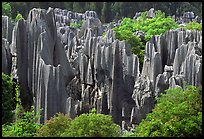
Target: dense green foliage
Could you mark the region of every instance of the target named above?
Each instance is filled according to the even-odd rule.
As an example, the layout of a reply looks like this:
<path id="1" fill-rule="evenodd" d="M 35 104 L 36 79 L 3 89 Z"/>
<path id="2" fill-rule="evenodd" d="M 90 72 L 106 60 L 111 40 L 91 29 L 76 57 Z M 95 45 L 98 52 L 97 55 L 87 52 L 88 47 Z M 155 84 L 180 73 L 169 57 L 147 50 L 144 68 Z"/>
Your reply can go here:
<path id="1" fill-rule="evenodd" d="M 202 23 L 192 22 L 188 22 L 190 23 L 186 24 L 184 28 L 187 30 L 197 30 L 202 31 Z"/>
<path id="2" fill-rule="evenodd" d="M 88 114 L 82 114 L 71 121 L 70 126 L 64 133 L 62 136 L 67 137 L 81 137 L 79 136 L 86 137 L 117 137 L 121 134 L 119 134 L 120 130 L 120 126 L 119 126 L 112 122 L 111 116 L 102 114 L 90 113 Z"/>
<path id="3" fill-rule="evenodd" d="M 138 55 L 141 66 L 142 65 L 144 57 L 144 51 L 146 42 L 150 40 L 150 38 L 154 35 L 161 35 L 161 34 L 166 32 L 171 29 L 178 28 L 178 26 L 174 20 L 170 17 L 165 17 L 165 14 L 159 10 L 157 11 L 156 12 L 156 17 L 152 18 L 148 18 L 147 16 L 147 12 L 143 12 L 140 17 L 137 18 L 136 21 L 133 20 L 129 18 L 124 18 L 122 21 L 121 25 L 116 27 L 113 29 L 116 33 L 116 38 L 120 40 L 125 40 L 131 45 L 132 51 L 134 54 Z M 141 31 L 145 33 L 143 40 L 140 40 L 143 38 L 138 38 L 134 33 L 137 31 Z"/>
<path id="4" fill-rule="evenodd" d="M 84 12 L 88 10 L 92 10 L 96 11 L 98 15 L 102 22 L 109 22 L 115 19 L 117 20 L 122 18 L 124 17 L 128 17 L 132 18 L 135 14 L 137 12 L 147 11 L 148 10 L 153 7 L 156 10 L 160 10 L 164 12 L 168 15 L 173 15 L 180 16 L 180 14 L 182 14 L 187 11 L 192 11 L 197 15 L 201 17 L 202 15 L 202 2 L 149 2 L 10 2 L 11 8 L 11 15 L 14 20 L 16 16 L 19 11 L 25 18 L 27 17 L 30 10 L 30 9 L 35 8 L 41 8 L 48 9 L 49 7 L 65 9 L 76 12 Z"/>
<path id="5" fill-rule="evenodd" d="M 12 122 L 14 114 L 12 111 L 15 109 L 15 92 L 13 90 L 15 84 L 12 80 L 12 77 L 9 76 L 3 73 L 2 74 L 2 124 L 6 124 L 7 123 Z"/>
<path id="6" fill-rule="evenodd" d="M 2 126 L 2 133 L 3 137 L 33 137 L 36 133 L 37 129 L 41 127 L 41 125 L 36 123 L 36 121 L 39 117 L 40 113 L 40 110 L 37 114 L 34 112 L 34 108 L 32 107 L 31 111 L 23 112 L 23 114 L 19 117 L 21 118 L 15 119 L 17 120 L 13 123 L 12 123 L 5 125 Z"/>
<path id="7" fill-rule="evenodd" d="M 39 124 L 36 124 L 36 120 L 38 119 L 40 115 L 40 111 L 37 113 L 34 112 L 34 107 L 31 108 L 31 111 L 24 112 L 23 107 L 22 107 L 20 98 L 19 97 L 19 87 L 18 83 L 14 83 L 12 80 L 12 77 L 9 76 L 2 73 L 2 109 L 3 107 L 2 114 L 2 123 L 3 121 L 2 130 L 2 135 L 5 137 L 30 137 L 35 135 L 36 131 L 40 126 Z M 14 95 L 11 95 L 12 90 L 14 93 Z M 14 115 L 15 113 L 15 117 Z"/>
<path id="8" fill-rule="evenodd" d="M 138 38 L 135 34 L 134 36 L 134 31 L 132 30 L 131 29 L 132 24 L 134 24 L 132 20 L 129 18 L 124 18 L 121 25 L 122 26 L 116 27 L 113 29 L 116 33 L 116 38 L 120 40 L 125 40 L 131 45 L 131 49 L 133 53 L 138 55 L 140 63 L 141 64 L 143 63 L 144 55 L 144 53 L 145 43 L 142 42 L 140 38 Z"/>
<path id="9" fill-rule="evenodd" d="M 57 113 L 56 115 L 49 120 L 46 121 L 45 125 L 44 125 L 40 128 L 38 130 L 36 136 L 41 137 L 60 137 L 63 132 L 67 129 L 68 129 L 71 121 L 71 118 L 67 115 L 65 115 L 61 113 Z"/>
<path id="10" fill-rule="evenodd" d="M 154 137 L 162 136 L 177 137 L 192 137 L 201 136 L 202 134 L 202 88 L 200 87 L 196 87 L 188 85 L 184 90 L 181 88 L 174 88 L 168 89 L 166 94 L 162 94 L 158 99 L 158 101 L 152 113 L 148 114 L 146 118 L 137 126 L 136 127 L 134 133 L 129 134 L 129 136 L 133 136 Z"/>
<path id="11" fill-rule="evenodd" d="M 10 17 L 11 17 L 11 8 L 10 3 L 6 2 L 2 2 L 2 15 L 4 15 Z"/>
<path id="12" fill-rule="evenodd" d="M 160 35 L 166 32 L 171 29 L 174 29 L 179 27 L 176 23 L 170 16 L 166 17 L 165 18 L 165 13 L 164 13 L 159 10 L 157 11 L 156 12 L 156 17 L 154 18 L 147 18 L 147 12 L 143 12 L 141 16 L 137 18 L 135 24 L 133 24 L 133 31 L 140 30 L 144 32 L 145 32 L 145 41 L 151 40 L 149 39 L 154 35 Z"/>

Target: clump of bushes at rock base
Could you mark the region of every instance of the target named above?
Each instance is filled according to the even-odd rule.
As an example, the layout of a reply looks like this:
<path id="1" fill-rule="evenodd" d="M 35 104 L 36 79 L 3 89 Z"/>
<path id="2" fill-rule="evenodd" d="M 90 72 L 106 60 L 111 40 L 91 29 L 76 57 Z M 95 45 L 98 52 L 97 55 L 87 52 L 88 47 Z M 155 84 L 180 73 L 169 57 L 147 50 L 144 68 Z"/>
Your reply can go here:
<path id="1" fill-rule="evenodd" d="M 31 110 L 26 112 L 25 110 L 24 112 L 22 105 L 21 106 L 21 101 L 19 97 L 19 87 L 18 83 L 13 82 L 12 77 L 3 73 L 2 74 L 2 119 L 3 123 L 2 128 L 2 133 L 3 137 L 31 137 L 35 135 L 36 131 L 41 125 L 37 124 L 36 121 L 39 118 L 40 112 L 36 113 L 35 114 L 34 107 L 31 107 Z M 13 92 L 15 94 L 10 94 Z"/>
<path id="2" fill-rule="evenodd" d="M 39 137 L 57 137 L 61 136 L 61 135 L 65 130 L 69 128 L 71 120 L 72 120 L 67 114 L 65 115 L 62 113 L 57 113 L 56 115 L 51 118 L 51 119 L 46 121 L 45 125 L 44 125 L 37 130 L 36 136 Z"/>
<path id="3" fill-rule="evenodd" d="M 13 121 L 14 115 L 13 109 L 14 110 L 15 110 L 15 106 L 16 102 L 15 97 L 15 92 L 14 88 L 15 84 L 12 80 L 12 78 L 10 76 L 3 73 L 2 74 L 2 124 L 5 124 Z"/>
<path id="4" fill-rule="evenodd" d="M 120 135 L 120 126 L 114 123 L 113 123 L 112 119 L 110 115 L 99 114 L 93 113 L 89 113 L 87 114 L 82 114 L 74 119 L 75 120 L 71 121 L 70 126 L 63 134 L 62 136 L 65 137 L 81 137 L 79 136 L 86 137 L 119 137 Z"/>
<path id="5" fill-rule="evenodd" d="M 115 137 L 120 136 L 120 126 L 116 125 L 112 120 L 111 116 L 102 114 L 96 114 L 94 109 L 90 113 L 84 114 L 79 115 L 81 116 L 76 117 L 72 120 L 68 115 L 66 115 L 59 113 L 49 120 L 46 121 L 45 125 L 44 125 L 37 130 L 36 136 L 39 137 L 81 137 L 79 136 L 86 137 Z"/>
<path id="6" fill-rule="evenodd" d="M 200 87 L 196 87 L 189 85 L 183 90 L 182 88 L 174 88 L 168 89 L 166 94 L 162 94 L 158 99 L 158 101 L 152 113 L 149 113 L 146 118 L 142 120 L 140 124 L 136 126 L 134 132 L 130 132 L 125 134 L 124 136 L 129 137 L 127 136 L 134 137 L 192 137 L 201 136 L 202 134 L 202 88 Z"/>
<path id="7" fill-rule="evenodd" d="M 181 87 L 175 88 L 169 88 L 166 92 L 156 99 L 157 101 L 156 105 L 152 112 L 146 115 L 148 116 L 140 122 L 135 128 L 133 132 L 127 132 L 122 135 L 120 127 L 113 122 L 111 116 L 102 114 L 96 114 L 96 110 L 93 109 L 90 113 L 82 114 L 72 119 L 67 115 L 62 114 L 58 113 L 53 117 L 49 120 L 46 121 L 45 125 L 38 124 L 35 122 L 39 119 L 41 110 L 37 114 L 32 106 L 31 110 L 26 112 L 23 110 L 19 96 L 18 84 L 16 88 L 16 103 L 15 116 L 12 116 L 11 120 L 2 125 L 2 133 L 3 137 L 31 137 L 35 136 L 40 137 L 81 137 L 79 136 L 88 137 L 117 137 L 121 136 L 126 137 L 164 137 L 168 136 L 173 137 L 191 137 L 202 136 L 202 86 L 197 87 L 190 85 L 185 86 L 183 90 Z M 11 86 L 15 83 L 12 83 L 11 77 L 2 74 L 2 84 L 3 90 L 2 94 L 9 94 L 8 90 L 12 91 Z M 4 80 L 8 80 L 7 82 Z"/>
<path id="8" fill-rule="evenodd" d="M 34 111 L 34 108 L 32 108 L 31 111 L 23 112 L 20 118 L 16 119 L 15 122 L 7 124 L 2 126 L 2 136 L 5 137 L 33 137 L 36 133 L 37 129 L 41 127 L 42 126 L 41 124 L 37 124 L 36 121 L 39 117 L 39 112 L 37 115 Z"/>

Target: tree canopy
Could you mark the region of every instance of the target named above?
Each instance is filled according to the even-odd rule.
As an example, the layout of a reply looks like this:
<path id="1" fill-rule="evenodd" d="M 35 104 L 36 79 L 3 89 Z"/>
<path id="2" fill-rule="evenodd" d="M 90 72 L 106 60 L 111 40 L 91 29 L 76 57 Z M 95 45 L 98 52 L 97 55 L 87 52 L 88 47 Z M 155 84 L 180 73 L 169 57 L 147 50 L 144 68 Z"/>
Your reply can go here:
<path id="1" fill-rule="evenodd" d="M 109 22 L 115 19 L 120 19 L 123 17 L 128 17 L 132 18 L 135 14 L 137 12 L 143 12 L 148 10 L 153 7 L 156 10 L 160 10 L 170 16 L 174 15 L 178 16 L 183 13 L 189 11 L 193 11 L 196 15 L 201 16 L 202 16 L 202 2 L 10 2 L 11 10 L 11 15 L 12 19 L 16 19 L 15 18 L 18 13 L 21 13 L 23 17 L 27 18 L 28 12 L 33 8 L 42 8 L 46 9 L 50 8 L 48 7 L 65 9 L 76 12 L 84 12 L 88 10 L 95 10 L 98 15 L 101 20 L 102 18 L 105 22 Z M 7 7 L 5 12 L 5 10 L 2 12 L 5 13 L 9 11 L 9 7 L 7 3 L 3 2 L 1 6 Z"/>

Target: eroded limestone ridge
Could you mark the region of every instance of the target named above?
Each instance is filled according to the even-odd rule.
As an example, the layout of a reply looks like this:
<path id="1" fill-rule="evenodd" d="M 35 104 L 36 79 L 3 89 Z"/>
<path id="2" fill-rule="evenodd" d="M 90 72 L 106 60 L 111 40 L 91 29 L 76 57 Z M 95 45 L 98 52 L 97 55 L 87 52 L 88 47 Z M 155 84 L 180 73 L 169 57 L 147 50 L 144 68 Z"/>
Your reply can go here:
<path id="1" fill-rule="evenodd" d="M 170 30 L 166 33 L 160 36 L 153 36 L 151 40 L 146 43 L 144 61 L 143 65 L 139 65 L 139 61 L 137 55 L 132 54 L 130 50 L 130 46 L 127 42 L 117 40 L 111 24 L 104 26 L 98 18 L 96 12 L 92 11 L 88 11 L 84 13 L 75 13 L 65 10 L 49 8 L 48 10 L 40 9 L 32 9 L 29 13 L 27 20 L 22 19 L 14 25 L 9 21 L 8 17 L 2 16 L 2 30 L 4 33 L 2 36 L 2 71 L 8 73 L 12 73 L 18 80 L 20 84 L 20 90 L 23 106 L 28 109 L 33 104 L 37 110 L 43 108 L 42 118 L 38 121 L 44 124 L 44 121 L 50 118 L 57 112 L 68 113 L 71 118 L 88 111 L 95 106 L 97 113 L 109 114 L 113 116 L 113 121 L 126 129 L 131 128 L 133 124 L 139 123 L 154 107 L 155 103 L 154 98 L 166 89 L 173 87 L 179 86 L 183 87 L 184 82 L 197 86 L 202 84 L 202 31 L 193 31 L 181 29 Z M 82 27 L 78 29 L 67 26 L 70 22 L 84 20 Z M 143 66 L 140 74 L 139 66 Z M 107 31 L 103 37 L 102 36 L 103 31 Z"/>

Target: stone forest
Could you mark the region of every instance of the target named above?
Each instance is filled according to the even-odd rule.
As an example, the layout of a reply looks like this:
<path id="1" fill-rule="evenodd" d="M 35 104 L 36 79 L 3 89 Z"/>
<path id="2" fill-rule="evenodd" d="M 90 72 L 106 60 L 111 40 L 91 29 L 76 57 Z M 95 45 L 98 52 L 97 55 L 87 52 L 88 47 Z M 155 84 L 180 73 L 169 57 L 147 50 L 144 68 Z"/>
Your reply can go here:
<path id="1" fill-rule="evenodd" d="M 177 16 L 173 15 L 169 16 L 157 8 L 151 6 L 148 10 L 134 11 L 134 17 L 124 17 L 107 23 L 101 21 L 97 12 L 93 10 L 87 10 L 84 12 L 77 12 L 65 9 L 55 8 L 50 7 L 46 8 L 40 8 L 36 7 L 29 10 L 27 17 L 23 17 L 20 13 L 15 21 L 6 14 L 2 14 L 2 130 L 3 136 L 16 136 L 20 137 L 27 136 L 56 136 L 71 137 L 84 136 L 101 137 L 118 136 L 122 137 L 151 136 L 169 136 L 174 137 L 179 136 L 202 136 L 202 15 L 197 15 L 192 11 L 186 11 Z M 12 115 L 9 122 L 9 114 Z M 7 82 L 9 80 L 12 85 Z"/>

